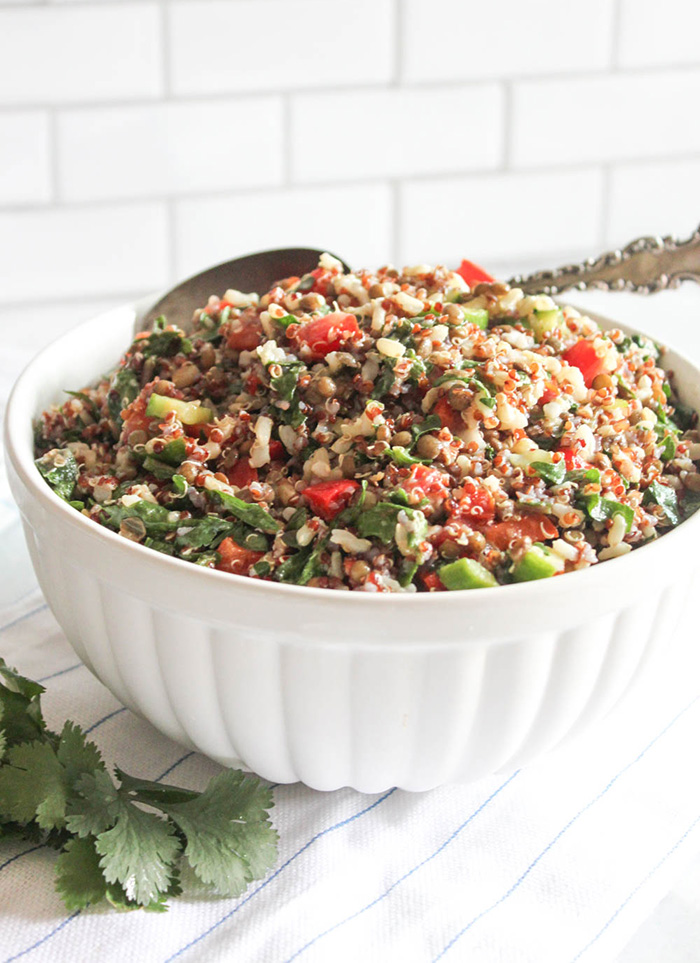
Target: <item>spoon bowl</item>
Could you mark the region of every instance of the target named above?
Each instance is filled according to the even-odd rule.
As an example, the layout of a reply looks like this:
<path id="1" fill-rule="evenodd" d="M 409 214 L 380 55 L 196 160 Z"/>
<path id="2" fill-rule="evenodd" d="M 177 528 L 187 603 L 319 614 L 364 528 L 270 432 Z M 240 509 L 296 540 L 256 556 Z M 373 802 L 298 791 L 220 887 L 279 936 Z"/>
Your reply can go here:
<path id="1" fill-rule="evenodd" d="M 182 282 L 162 296 L 143 317 L 138 329 L 149 330 L 158 316 L 165 315 L 169 323 L 185 328 L 191 321 L 194 310 L 205 305 L 212 294 L 222 294 L 228 289 L 232 288 L 247 292 L 265 293 L 278 280 L 292 276 L 302 276 L 317 267 L 319 258 L 325 251 L 309 248 L 284 248 L 255 253 L 224 262 L 197 274 Z M 342 261 L 345 272 L 351 269 Z"/>

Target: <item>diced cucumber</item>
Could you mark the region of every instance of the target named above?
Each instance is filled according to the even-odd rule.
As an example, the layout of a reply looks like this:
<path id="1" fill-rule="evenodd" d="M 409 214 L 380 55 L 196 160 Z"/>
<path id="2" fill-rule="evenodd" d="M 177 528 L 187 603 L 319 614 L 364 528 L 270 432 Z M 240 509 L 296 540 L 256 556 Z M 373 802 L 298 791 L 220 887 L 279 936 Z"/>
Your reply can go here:
<path id="1" fill-rule="evenodd" d="M 462 590 L 497 586 L 498 583 L 493 574 L 478 562 L 472 559 L 462 558 L 444 565 L 438 570 L 438 576 L 445 587 L 449 590 Z"/>
<path id="2" fill-rule="evenodd" d="M 513 579 L 518 582 L 534 580 L 550 577 L 554 575 L 559 571 L 560 567 L 547 549 L 533 545 L 513 568 Z"/>
<path id="3" fill-rule="evenodd" d="M 182 424 L 191 425 L 206 423 L 212 421 L 215 413 L 210 409 L 203 406 L 198 402 L 188 402 L 154 393 L 149 398 L 146 413 L 149 417 L 164 417 L 170 412 L 175 412 Z"/>
<path id="4" fill-rule="evenodd" d="M 542 311 L 535 310 L 532 314 L 530 319 L 533 332 L 537 340 L 541 341 L 557 330 L 562 328 L 563 324 L 563 316 L 560 309 L 550 309 L 552 310 Z"/>
<path id="5" fill-rule="evenodd" d="M 464 321 L 475 325 L 484 331 L 488 328 L 489 316 L 487 309 L 477 309 L 471 308 L 467 305 L 463 307 Z"/>

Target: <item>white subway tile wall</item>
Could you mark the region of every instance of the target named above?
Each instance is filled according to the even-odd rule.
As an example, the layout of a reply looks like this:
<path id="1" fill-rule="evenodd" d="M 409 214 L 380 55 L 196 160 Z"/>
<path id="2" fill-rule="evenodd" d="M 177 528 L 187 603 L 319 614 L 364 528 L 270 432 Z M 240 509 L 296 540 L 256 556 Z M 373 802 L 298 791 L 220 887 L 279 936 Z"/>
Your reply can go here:
<path id="1" fill-rule="evenodd" d="M 487 5 L 451 0 L 60 0 L 0 0 L 0 325 L 11 331 L 19 308 L 31 323 L 32 337 L 14 336 L 30 348 L 103 306 L 154 291 L 207 264 L 252 250 L 289 244 L 330 247 L 353 264 L 440 260 L 455 264 L 464 254 L 499 272 L 586 256 L 642 233 L 689 233 L 700 221 L 700 132 L 695 115 L 700 96 L 700 7 L 695 0 L 591 0 L 579 7 L 556 0 L 491 0 Z"/>

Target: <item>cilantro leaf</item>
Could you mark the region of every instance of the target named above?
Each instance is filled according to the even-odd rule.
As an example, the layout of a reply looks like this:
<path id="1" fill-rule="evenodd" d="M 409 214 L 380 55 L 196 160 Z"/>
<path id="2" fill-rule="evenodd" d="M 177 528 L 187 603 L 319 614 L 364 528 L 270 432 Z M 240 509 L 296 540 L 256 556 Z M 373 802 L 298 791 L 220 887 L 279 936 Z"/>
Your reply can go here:
<path id="1" fill-rule="evenodd" d="M 179 863 L 185 858 L 202 881 L 223 893 L 240 895 L 251 880 L 264 874 L 275 860 L 277 836 L 267 816 L 272 805 L 271 790 L 262 788 L 258 780 L 234 771 L 221 772 L 202 793 L 138 779 L 119 772 L 116 782 L 105 767 L 98 749 L 74 723 L 67 722 L 59 736 L 45 728 L 39 701 L 43 687 L 20 676 L 0 659 L 0 837 L 48 844 L 62 851 L 56 863 L 56 887 L 70 911 L 104 900 L 118 908 L 165 912 L 168 899 L 180 894 Z M 252 537 L 265 539 L 259 532 L 251 532 Z"/>
<path id="2" fill-rule="evenodd" d="M 12 747 L 8 752 L 5 763 L 0 770 L 0 816 L 26 825 L 35 819 L 41 829 L 57 828 L 63 825 L 69 788 L 64 768 L 58 759 L 54 748 L 47 742 L 39 741 Z"/>
<path id="3" fill-rule="evenodd" d="M 199 878 L 222 895 L 239 896 L 250 881 L 263 875 L 274 863 L 276 855 L 276 833 L 269 823 L 266 811 L 272 804 L 271 789 L 262 786 L 258 779 L 245 776 L 240 771 L 226 770 L 213 778 L 203 793 L 196 799 L 180 803 L 159 802 L 159 807 L 171 817 L 186 837 L 185 856 Z M 229 856 L 232 852 L 239 858 L 234 863 Z"/>
<path id="4" fill-rule="evenodd" d="M 119 811 L 113 827 L 97 836 L 95 847 L 101 858 L 99 864 L 108 883 L 118 883 L 123 887 L 127 897 L 140 905 L 145 906 L 160 898 L 170 885 L 174 862 L 179 853 L 180 843 L 171 826 L 165 821 L 152 812 L 147 812 L 129 801 L 117 796 Z"/>
<path id="5" fill-rule="evenodd" d="M 68 781 L 72 784 L 80 776 L 84 773 L 90 773 L 104 769 L 104 764 L 97 746 L 86 738 L 82 730 L 72 722 L 65 722 L 57 749 L 57 757 L 59 761 L 65 768 Z"/>
<path id="6" fill-rule="evenodd" d="M 43 734 L 46 727 L 42 715 L 40 704 L 40 695 L 45 691 L 44 687 L 21 676 L 0 657 L 0 723 L 4 747 L 32 741 Z"/>
<path id="7" fill-rule="evenodd" d="M 118 792 L 110 775 L 104 769 L 91 773 L 84 773 L 76 782 L 74 795 L 67 808 L 66 819 L 66 827 L 72 833 L 82 838 L 91 835 L 96 836 L 113 826 L 119 813 L 119 801 Z"/>
<path id="8" fill-rule="evenodd" d="M 94 838 L 75 838 L 70 840 L 56 862 L 55 873 L 55 887 L 69 911 L 80 910 L 92 903 L 97 903 L 106 896 L 107 885 L 99 863 L 99 856 L 95 849 Z"/>

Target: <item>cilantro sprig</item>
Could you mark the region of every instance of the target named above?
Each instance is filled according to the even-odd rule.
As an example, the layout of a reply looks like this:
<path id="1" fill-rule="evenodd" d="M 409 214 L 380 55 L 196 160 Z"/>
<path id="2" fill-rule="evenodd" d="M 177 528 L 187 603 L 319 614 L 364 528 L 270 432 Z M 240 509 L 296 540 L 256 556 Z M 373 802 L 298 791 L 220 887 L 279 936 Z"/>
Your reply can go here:
<path id="1" fill-rule="evenodd" d="M 254 879 L 262 878 L 277 859 L 277 834 L 268 816 L 273 804 L 271 790 L 238 770 L 225 770 L 212 778 L 203 793 L 136 778 L 116 768 L 112 776 L 96 746 L 75 723 L 67 722 L 59 734 L 48 729 L 39 704 L 44 687 L 19 675 L 0 658 L 0 838 L 27 839 L 52 846 L 61 852 L 56 862 L 56 888 L 71 912 L 105 900 L 120 909 L 167 910 L 167 899 L 181 894 L 180 869 L 186 863 L 202 883 L 219 895 L 239 896 Z"/>

